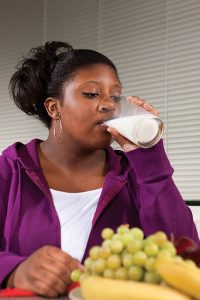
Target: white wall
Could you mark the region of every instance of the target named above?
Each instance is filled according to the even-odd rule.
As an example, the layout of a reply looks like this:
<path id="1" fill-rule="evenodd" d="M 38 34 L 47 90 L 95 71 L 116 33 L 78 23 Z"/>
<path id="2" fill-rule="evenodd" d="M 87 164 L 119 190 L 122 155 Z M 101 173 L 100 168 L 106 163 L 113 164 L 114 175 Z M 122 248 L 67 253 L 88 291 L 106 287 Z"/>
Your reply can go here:
<path id="1" fill-rule="evenodd" d="M 190 208 L 192 212 L 194 221 L 196 225 L 198 232 L 200 238 L 200 206 L 190 206 Z"/>

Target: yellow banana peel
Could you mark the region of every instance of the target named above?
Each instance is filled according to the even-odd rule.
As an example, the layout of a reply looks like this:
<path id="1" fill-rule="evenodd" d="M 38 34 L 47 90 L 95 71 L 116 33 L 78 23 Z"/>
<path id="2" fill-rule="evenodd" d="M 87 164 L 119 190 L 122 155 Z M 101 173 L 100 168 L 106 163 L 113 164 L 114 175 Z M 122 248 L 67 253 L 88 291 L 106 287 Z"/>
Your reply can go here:
<path id="1" fill-rule="evenodd" d="M 189 297 L 179 292 L 167 287 L 149 283 L 129 281 L 125 281 L 113 279 L 109 279 L 95 276 L 91 276 L 84 279 L 81 284 L 81 288 L 83 296 L 85 300 L 189 300 Z"/>
<path id="2" fill-rule="evenodd" d="M 185 261 L 180 261 L 180 262 L 173 259 L 163 258 L 159 258 L 156 263 L 156 267 L 157 271 L 164 280 L 171 286 L 182 292 L 195 298 L 196 299 L 200 300 L 200 269 L 197 267 L 192 267 Z"/>

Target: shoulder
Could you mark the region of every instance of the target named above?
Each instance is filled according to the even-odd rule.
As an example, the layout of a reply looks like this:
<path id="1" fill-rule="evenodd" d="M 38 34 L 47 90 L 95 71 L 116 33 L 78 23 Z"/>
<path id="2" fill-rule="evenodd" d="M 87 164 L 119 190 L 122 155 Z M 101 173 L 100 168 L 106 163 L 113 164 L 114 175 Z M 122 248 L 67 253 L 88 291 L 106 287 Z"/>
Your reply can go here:
<path id="1" fill-rule="evenodd" d="M 8 178 L 11 178 L 15 168 L 14 167 L 15 163 L 14 163 L 13 159 L 12 159 L 9 157 L 7 157 L 3 155 L 1 155 L 0 158 L 0 182 L 5 181 L 10 179 Z"/>
<path id="2" fill-rule="evenodd" d="M 4 150 L 0 156 L 0 181 L 5 180 L 9 180 L 13 175 L 15 173 L 19 172 L 19 168 L 22 169 L 33 168 L 37 168 L 39 164 L 38 163 L 37 148 L 37 144 L 40 140 L 35 139 L 29 142 L 30 143 L 25 144 L 18 142 L 11 145 L 6 149 Z"/>

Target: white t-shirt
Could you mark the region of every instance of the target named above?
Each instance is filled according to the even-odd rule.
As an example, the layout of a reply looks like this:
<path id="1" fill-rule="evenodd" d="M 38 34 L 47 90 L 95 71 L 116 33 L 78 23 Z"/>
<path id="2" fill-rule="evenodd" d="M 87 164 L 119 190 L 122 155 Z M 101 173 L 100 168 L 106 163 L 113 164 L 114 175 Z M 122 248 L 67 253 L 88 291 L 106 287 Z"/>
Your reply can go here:
<path id="1" fill-rule="evenodd" d="M 102 189 L 102 188 L 99 189 L 77 193 L 71 193 L 54 190 L 50 189 L 54 204 L 56 210 L 60 221 L 61 229 L 61 249 L 81 261 L 83 257 L 92 225 L 92 220 L 95 213 Z"/>

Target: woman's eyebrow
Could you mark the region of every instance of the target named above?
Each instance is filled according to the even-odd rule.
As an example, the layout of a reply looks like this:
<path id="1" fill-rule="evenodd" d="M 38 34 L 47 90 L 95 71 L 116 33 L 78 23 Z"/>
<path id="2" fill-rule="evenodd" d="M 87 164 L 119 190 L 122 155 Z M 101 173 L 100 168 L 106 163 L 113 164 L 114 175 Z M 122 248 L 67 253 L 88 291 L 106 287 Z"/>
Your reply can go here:
<path id="1" fill-rule="evenodd" d="M 97 81 L 91 80 L 92 81 L 87 81 L 82 84 L 84 85 L 89 83 L 93 83 L 98 85 L 101 84 Z M 122 85 L 117 83 L 112 86 L 115 87 L 122 88 Z"/>

